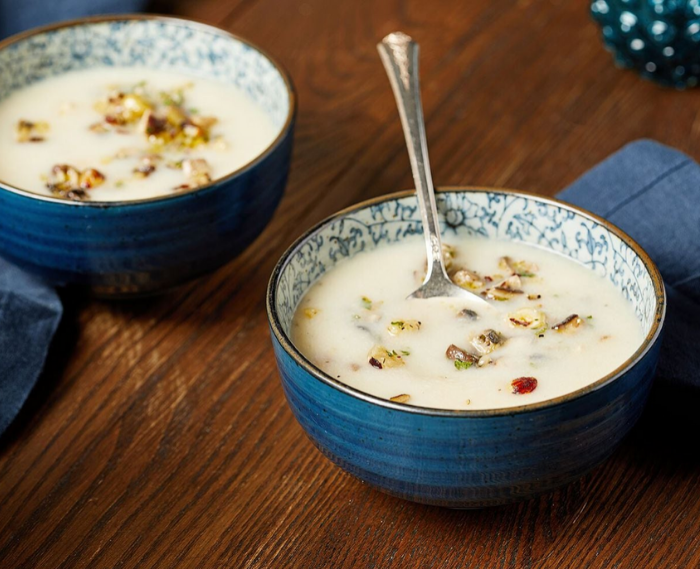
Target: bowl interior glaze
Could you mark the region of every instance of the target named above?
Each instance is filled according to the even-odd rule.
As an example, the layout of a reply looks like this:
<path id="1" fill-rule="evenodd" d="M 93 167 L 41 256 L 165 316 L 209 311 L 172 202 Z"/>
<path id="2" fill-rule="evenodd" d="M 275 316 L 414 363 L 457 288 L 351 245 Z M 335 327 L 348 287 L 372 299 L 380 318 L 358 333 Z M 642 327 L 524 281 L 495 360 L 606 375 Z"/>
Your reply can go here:
<path id="1" fill-rule="evenodd" d="M 609 281 L 633 307 L 646 339 L 635 354 L 619 368 L 594 383 L 571 394 L 539 403 L 500 410 L 472 411 L 450 411 L 420 408 L 402 404 L 400 408 L 436 414 L 461 414 L 472 416 L 488 413 L 508 413 L 555 404 L 562 399 L 578 396 L 610 381 L 641 358 L 659 333 L 665 310 L 663 283 L 656 267 L 639 245 L 613 225 L 578 208 L 553 199 L 515 191 L 468 188 L 445 188 L 437 194 L 442 234 L 519 241 L 554 251 L 584 265 Z M 394 403 L 354 390 L 316 368 L 289 341 L 289 331 L 296 306 L 309 287 L 323 274 L 337 263 L 362 251 L 399 241 L 408 236 L 422 233 L 422 223 L 414 192 L 404 192 L 378 198 L 339 212 L 298 239 L 284 255 L 272 277 L 269 295 L 272 329 L 285 350 L 301 365 L 318 378 L 345 391 L 383 406 L 396 407 Z"/>
<path id="2" fill-rule="evenodd" d="M 0 43 L 0 101 L 22 88 L 47 78 L 76 70 L 100 67 L 145 67 L 214 80 L 240 88 L 270 116 L 278 135 L 265 152 L 275 146 L 291 121 L 294 110 L 294 93 L 289 80 L 278 65 L 261 50 L 244 40 L 219 29 L 195 22 L 160 16 L 129 15 L 98 17 L 63 23 L 34 30 L 12 37 Z M 214 181 L 213 183 L 229 178 L 245 167 Z M 18 190 L 25 195 L 48 197 L 41 194 Z M 13 191 L 18 189 L 1 181 L 2 185 Z M 209 186 L 200 186 L 198 192 Z M 83 202 L 92 205 L 100 202 Z"/>

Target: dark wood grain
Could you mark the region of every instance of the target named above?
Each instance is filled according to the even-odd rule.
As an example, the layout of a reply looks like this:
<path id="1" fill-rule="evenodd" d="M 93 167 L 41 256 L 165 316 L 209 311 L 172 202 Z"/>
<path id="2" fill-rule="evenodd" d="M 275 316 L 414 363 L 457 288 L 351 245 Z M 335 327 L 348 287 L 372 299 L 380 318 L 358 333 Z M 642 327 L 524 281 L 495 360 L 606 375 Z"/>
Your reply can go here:
<path id="1" fill-rule="evenodd" d="M 274 366 L 264 309 L 264 288 L 276 259 L 293 238 L 319 219 L 356 201 L 412 186 L 394 101 L 374 46 L 384 34 L 401 28 L 421 41 L 424 103 L 436 183 L 515 187 L 552 195 L 627 141 L 650 136 L 699 157 L 700 113 L 696 92 L 670 92 L 613 67 L 586 12 L 586 3 L 561 0 L 420 1 L 416 0 L 193 0 L 175 3 L 175 12 L 224 27 L 266 47 L 290 70 L 299 93 L 299 116 L 292 172 L 287 194 L 270 227 L 243 256 L 215 274 L 164 297 L 132 303 L 106 303 L 65 292 L 66 315 L 40 383 L 18 420 L 0 441 L 0 568 L 139 567 L 265 568 L 444 567 L 499 568 L 700 568 L 700 462 L 696 435 L 654 405 L 617 454 L 582 481 L 538 500 L 486 511 L 460 512 L 416 505 L 382 495 L 336 469 L 313 448 L 287 409 Z"/>

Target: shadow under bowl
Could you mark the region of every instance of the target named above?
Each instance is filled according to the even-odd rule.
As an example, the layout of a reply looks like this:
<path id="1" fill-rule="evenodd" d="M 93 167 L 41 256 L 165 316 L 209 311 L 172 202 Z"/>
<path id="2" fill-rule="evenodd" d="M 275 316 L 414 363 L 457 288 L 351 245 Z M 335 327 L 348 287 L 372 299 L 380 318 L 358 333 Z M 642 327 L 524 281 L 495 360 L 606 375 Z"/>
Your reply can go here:
<path id="1" fill-rule="evenodd" d="M 168 290 L 214 270 L 236 257 L 265 229 L 281 199 L 289 171 L 296 106 L 295 92 L 285 71 L 259 48 L 222 30 L 191 21 L 159 16 L 125 15 L 88 18 L 40 28 L 13 37 L 0 43 L 0 101 L 19 89 L 43 79 L 77 69 L 136 66 L 175 72 L 235 85 L 256 102 L 271 119 L 278 133 L 274 140 L 255 160 L 201 188 L 149 199 L 114 202 L 73 202 L 23 190 L 0 181 L 0 255 L 58 285 L 80 285 L 100 296 L 126 297 L 152 294 Z"/>
<path id="2" fill-rule="evenodd" d="M 504 409 L 460 411 L 424 408 L 392 402 L 350 388 L 311 364 L 291 343 L 289 333 L 294 311 L 300 299 L 316 279 L 339 262 L 358 253 L 423 232 L 414 192 L 387 195 L 346 209 L 318 224 L 295 242 L 281 258 L 272 275 L 268 288 L 267 307 L 274 350 L 284 391 L 291 410 L 313 443 L 332 461 L 356 477 L 389 494 L 422 503 L 457 508 L 481 508 L 533 497 L 579 478 L 609 456 L 638 419 L 646 402 L 657 362 L 666 302 L 663 284 L 657 268 L 638 244 L 613 225 L 583 210 L 552 199 L 516 191 L 450 187 L 437 194 L 443 233 L 525 242 L 560 253 L 584 265 L 609 280 L 632 305 L 646 337 L 635 353 L 620 367 L 586 387 L 548 401 Z"/>

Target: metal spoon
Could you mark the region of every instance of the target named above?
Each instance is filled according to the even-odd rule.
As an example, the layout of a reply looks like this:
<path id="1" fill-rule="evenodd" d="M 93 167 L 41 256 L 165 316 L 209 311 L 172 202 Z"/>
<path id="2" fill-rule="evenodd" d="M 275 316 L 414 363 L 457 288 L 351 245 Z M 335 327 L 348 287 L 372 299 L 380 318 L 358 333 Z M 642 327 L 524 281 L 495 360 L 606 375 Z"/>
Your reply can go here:
<path id="1" fill-rule="evenodd" d="M 444 265 L 434 189 L 430 170 L 424 121 L 421 101 L 418 68 L 418 58 L 419 46 L 411 37 L 401 32 L 395 32 L 386 36 L 377 46 L 378 50 L 392 87 L 397 103 L 405 137 L 422 217 L 427 251 L 427 273 L 424 283 L 407 298 L 423 299 L 435 297 L 451 297 L 465 299 L 476 304 L 490 306 L 485 299 L 454 284 L 448 276 Z"/>

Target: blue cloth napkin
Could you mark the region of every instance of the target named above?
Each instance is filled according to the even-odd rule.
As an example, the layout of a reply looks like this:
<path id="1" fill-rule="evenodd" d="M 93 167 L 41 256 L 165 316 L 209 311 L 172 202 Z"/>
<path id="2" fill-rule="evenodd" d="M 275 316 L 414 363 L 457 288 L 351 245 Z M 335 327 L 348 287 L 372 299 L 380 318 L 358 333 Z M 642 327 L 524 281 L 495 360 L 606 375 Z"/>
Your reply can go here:
<path id="1" fill-rule="evenodd" d="M 42 369 L 50 343 L 60 320 L 62 312 L 62 306 L 56 291 L 38 278 L 31 276 L 0 258 L 0 434 L 4 431 L 19 411 L 34 385 Z"/>
<path id="2" fill-rule="evenodd" d="M 663 276 L 668 297 L 667 314 L 655 387 L 652 398 L 663 399 L 676 411 L 697 417 L 697 406 L 700 402 L 700 268 L 700 166 L 683 153 L 650 140 L 641 140 L 627 145 L 584 175 L 557 196 L 563 200 L 585 208 L 607 219 L 625 231 L 645 249 L 658 266 Z"/>
<path id="3" fill-rule="evenodd" d="M 0 0 L 0 39 L 27 29 L 63 20 L 98 14 L 127 13 L 137 12 L 143 10 L 148 0 Z"/>

